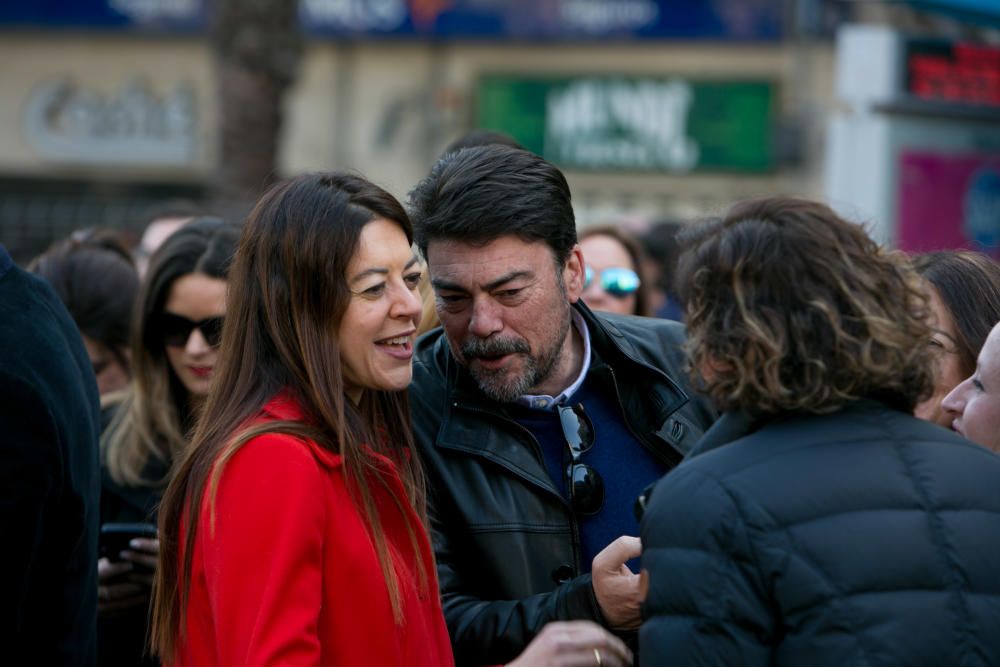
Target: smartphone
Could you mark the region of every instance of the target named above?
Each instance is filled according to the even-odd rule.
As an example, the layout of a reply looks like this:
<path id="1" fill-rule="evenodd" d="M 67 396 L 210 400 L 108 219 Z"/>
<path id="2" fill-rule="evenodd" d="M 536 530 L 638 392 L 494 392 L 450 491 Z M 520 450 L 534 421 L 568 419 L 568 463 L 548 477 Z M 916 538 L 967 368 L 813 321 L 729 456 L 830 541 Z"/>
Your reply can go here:
<path id="1" fill-rule="evenodd" d="M 129 542 L 135 538 L 157 538 L 157 529 L 155 525 L 148 523 L 106 523 L 101 526 L 99 539 L 100 555 L 112 561 L 121 561 L 120 552 L 129 549 Z"/>

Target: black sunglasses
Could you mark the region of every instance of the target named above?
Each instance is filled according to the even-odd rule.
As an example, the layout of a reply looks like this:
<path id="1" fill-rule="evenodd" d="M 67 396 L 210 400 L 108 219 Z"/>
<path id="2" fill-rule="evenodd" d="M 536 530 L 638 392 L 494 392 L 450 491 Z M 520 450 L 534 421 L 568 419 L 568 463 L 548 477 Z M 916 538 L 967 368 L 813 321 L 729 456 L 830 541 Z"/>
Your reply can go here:
<path id="1" fill-rule="evenodd" d="M 221 341 L 221 336 L 224 317 L 209 318 L 196 322 L 184 317 L 170 313 L 162 313 L 159 319 L 159 330 L 165 345 L 173 347 L 184 347 L 187 343 L 193 329 L 197 328 L 210 346 L 217 347 Z"/>
<path id="2" fill-rule="evenodd" d="M 591 449 L 595 441 L 594 426 L 580 403 L 575 406 L 559 406 L 558 411 L 565 440 L 571 456 L 571 461 L 566 467 L 565 472 L 567 485 L 569 489 L 571 506 L 577 514 L 592 515 L 600 511 L 603 505 L 605 493 L 603 479 L 595 468 L 580 461 L 582 454 Z"/>

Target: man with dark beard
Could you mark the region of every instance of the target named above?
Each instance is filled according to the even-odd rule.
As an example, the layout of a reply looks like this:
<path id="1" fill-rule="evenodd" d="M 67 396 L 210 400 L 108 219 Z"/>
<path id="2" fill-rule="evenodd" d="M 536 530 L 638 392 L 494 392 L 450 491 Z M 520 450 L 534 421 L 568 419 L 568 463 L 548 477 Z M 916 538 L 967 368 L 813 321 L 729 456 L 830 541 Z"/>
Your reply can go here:
<path id="1" fill-rule="evenodd" d="M 678 464 L 712 419 L 684 384 L 681 324 L 667 321 L 593 313 L 579 300 L 585 284 L 585 263 L 577 238 L 568 185 L 560 170 L 532 153 L 497 144 L 446 154 L 410 195 L 417 244 L 427 261 L 441 326 L 418 341 L 411 394 L 414 433 L 427 471 L 431 520 L 444 609 L 458 665 L 489 665 L 511 661 L 549 621 L 589 618 L 628 637 L 640 624 L 639 578 L 630 562 L 640 554 L 633 505 L 644 487 Z"/>

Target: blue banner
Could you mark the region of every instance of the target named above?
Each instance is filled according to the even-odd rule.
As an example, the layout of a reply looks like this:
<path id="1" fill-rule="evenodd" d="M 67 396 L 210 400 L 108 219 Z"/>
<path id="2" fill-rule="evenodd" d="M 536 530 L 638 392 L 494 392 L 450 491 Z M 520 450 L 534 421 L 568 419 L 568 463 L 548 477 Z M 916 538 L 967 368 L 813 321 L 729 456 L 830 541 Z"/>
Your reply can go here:
<path id="1" fill-rule="evenodd" d="M 201 31 L 207 23 L 206 0 L 3 0 L 0 4 L 0 26 L 69 29 L 111 28 L 144 29 L 169 32 Z"/>
<path id="2" fill-rule="evenodd" d="M 300 0 L 300 14 L 305 31 L 317 37 L 341 38 L 466 39 L 551 41 L 568 40 L 676 40 L 771 41 L 781 39 L 786 0 Z M 204 30 L 207 24 L 210 0 L 4 0 L 0 5 L 0 25 L 45 28 L 95 28 L 170 31 Z"/>
<path id="3" fill-rule="evenodd" d="M 300 0 L 300 11 L 308 28 L 318 33 L 339 36 L 425 36 L 450 39 L 469 38 L 531 40 L 652 39 L 743 40 L 775 40 L 781 37 L 785 1 L 781 0 L 388 0 Z"/>

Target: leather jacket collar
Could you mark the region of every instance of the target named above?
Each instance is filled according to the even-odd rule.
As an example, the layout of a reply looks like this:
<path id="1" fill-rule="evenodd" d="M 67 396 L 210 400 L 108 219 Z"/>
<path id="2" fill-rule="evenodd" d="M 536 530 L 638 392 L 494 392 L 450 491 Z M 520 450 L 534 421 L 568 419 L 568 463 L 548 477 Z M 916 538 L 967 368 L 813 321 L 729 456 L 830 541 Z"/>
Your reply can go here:
<path id="1" fill-rule="evenodd" d="M 689 400 L 688 394 L 674 380 L 661 370 L 640 360 L 641 356 L 627 336 L 610 319 L 599 319 L 581 300 L 571 306 L 581 315 L 590 332 L 592 352 L 591 369 L 606 367 L 611 363 L 622 359 L 658 376 L 658 379 L 672 388 L 675 394 L 667 408 L 672 411 L 678 409 Z M 506 414 L 506 407 L 486 396 L 479 388 L 472 375 L 449 354 L 448 360 L 453 400 L 465 405 L 489 408 L 496 412 Z"/>
<path id="2" fill-rule="evenodd" d="M 626 333 L 621 330 L 612 317 L 596 316 L 583 302 L 572 305 L 581 315 L 591 335 L 592 359 L 590 372 L 613 386 L 634 431 L 655 454 L 670 466 L 676 465 L 702 432 L 696 421 L 685 417 L 680 409 L 691 401 L 686 391 L 664 371 L 643 360 L 643 355 Z M 437 446 L 487 458 L 546 488 L 553 485 L 538 467 L 541 454 L 523 446 L 521 440 L 537 445 L 527 431 L 519 439 L 488 437 L 477 427 L 482 419 L 463 420 L 451 415 L 445 417 L 436 442 Z M 486 396 L 466 369 L 456 362 L 449 350 L 443 363 L 451 411 L 471 411 L 488 420 L 502 420 L 508 428 L 523 429 L 511 420 L 507 408 Z"/>

